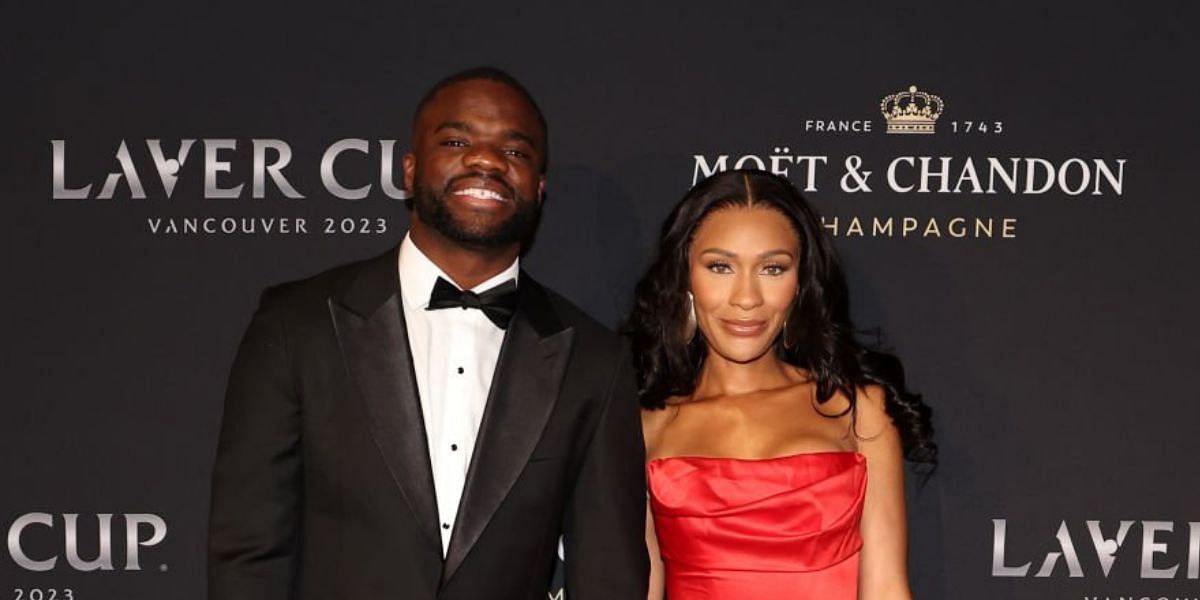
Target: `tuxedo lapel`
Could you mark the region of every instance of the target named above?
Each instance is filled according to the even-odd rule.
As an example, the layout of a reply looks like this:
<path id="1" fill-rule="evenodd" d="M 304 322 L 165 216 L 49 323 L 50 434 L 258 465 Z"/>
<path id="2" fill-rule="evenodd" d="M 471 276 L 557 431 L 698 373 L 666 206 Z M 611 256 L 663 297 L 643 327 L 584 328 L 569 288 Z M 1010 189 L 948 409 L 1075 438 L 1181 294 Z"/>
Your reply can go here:
<path id="1" fill-rule="evenodd" d="M 441 539 L 438 530 L 434 488 L 426 435 L 403 314 L 398 271 L 397 252 L 393 251 L 364 263 L 342 292 L 329 299 L 330 310 L 351 385 L 358 394 L 365 406 L 371 433 L 391 474 L 433 550 L 441 554 Z"/>
<path id="2" fill-rule="evenodd" d="M 518 306 L 504 340 L 486 405 L 442 573 L 443 586 L 453 576 L 512 487 L 528 461 L 554 406 L 570 353 L 574 330 L 562 325 L 543 288 L 522 272 L 518 289 Z"/>

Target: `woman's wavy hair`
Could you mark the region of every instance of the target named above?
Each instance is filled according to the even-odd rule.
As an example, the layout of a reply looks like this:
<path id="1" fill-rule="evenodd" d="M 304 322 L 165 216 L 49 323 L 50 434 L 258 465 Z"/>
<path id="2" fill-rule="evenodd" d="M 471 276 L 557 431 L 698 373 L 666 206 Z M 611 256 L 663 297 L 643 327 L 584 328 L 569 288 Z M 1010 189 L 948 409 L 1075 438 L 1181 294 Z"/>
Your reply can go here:
<path id="1" fill-rule="evenodd" d="M 855 415 L 856 391 L 866 385 L 880 385 L 886 396 L 885 410 L 899 430 L 905 459 L 932 467 L 938 461 L 929 407 L 905 385 L 903 368 L 896 356 L 860 342 L 850 318 L 847 287 L 837 256 L 818 216 L 787 179 L 763 171 L 733 170 L 713 175 L 690 189 L 663 224 L 656 260 L 637 284 L 633 311 L 623 327 L 633 346 L 641 404 L 648 409 L 664 409 L 668 397 L 692 394 L 708 351 L 702 334 L 688 334 L 689 250 L 697 228 L 708 215 L 725 208 L 754 206 L 774 209 L 788 218 L 800 239 L 799 292 L 773 349 L 783 361 L 809 371 L 815 383 L 817 403 L 824 404 L 839 391 L 851 402 L 846 411 L 832 416 Z"/>

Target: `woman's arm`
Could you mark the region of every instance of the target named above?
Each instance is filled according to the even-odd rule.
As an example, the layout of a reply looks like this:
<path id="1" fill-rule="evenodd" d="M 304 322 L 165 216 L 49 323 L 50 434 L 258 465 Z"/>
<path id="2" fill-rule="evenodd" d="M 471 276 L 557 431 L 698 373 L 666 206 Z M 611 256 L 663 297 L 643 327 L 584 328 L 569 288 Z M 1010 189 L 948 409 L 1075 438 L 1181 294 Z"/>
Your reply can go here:
<path id="1" fill-rule="evenodd" d="M 654 526 L 653 514 L 650 505 L 649 496 L 647 494 L 645 536 L 650 565 L 649 586 L 647 600 L 665 600 L 665 581 L 664 570 Z M 665 410 L 642 410 L 642 418 L 643 438 L 646 445 L 646 459 L 656 456 L 662 428 L 667 421 L 670 409 Z"/>
<path id="2" fill-rule="evenodd" d="M 903 456 L 898 432 L 884 408 L 884 394 L 882 388 L 871 386 L 859 392 L 856 409 L 857 415 L 856 436 L 860 452 L 865 456 L 867 465 L 867 488 L 860 530 L 863 540 L 863 547 L 860 558 L 859 600 L 911 600 L 907 571 L 907 539 Z"/>
<path id="3" fill-rule="evenodd" d="M 646 544 L 650 561 L 650 568 L 649 587 L 647 600 L 663 600 L 665 596 L 665 588 L 664 571 L 654 527 L 653 515 L 647 498 L 646 523 Z"/>

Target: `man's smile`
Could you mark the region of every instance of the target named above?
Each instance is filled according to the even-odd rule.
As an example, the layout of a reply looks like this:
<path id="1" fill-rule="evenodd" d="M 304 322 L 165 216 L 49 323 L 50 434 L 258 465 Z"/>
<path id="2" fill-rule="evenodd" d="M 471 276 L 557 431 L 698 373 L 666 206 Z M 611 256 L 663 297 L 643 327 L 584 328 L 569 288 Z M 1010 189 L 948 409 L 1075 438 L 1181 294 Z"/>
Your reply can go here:
<path id="1" fill-rule="evenodd" d="M 508 201 L 508 198 L 496 191 L 480 187 L 469 187 L 451 192 L 455 196 L 464 196 L 481 200 Z"/>

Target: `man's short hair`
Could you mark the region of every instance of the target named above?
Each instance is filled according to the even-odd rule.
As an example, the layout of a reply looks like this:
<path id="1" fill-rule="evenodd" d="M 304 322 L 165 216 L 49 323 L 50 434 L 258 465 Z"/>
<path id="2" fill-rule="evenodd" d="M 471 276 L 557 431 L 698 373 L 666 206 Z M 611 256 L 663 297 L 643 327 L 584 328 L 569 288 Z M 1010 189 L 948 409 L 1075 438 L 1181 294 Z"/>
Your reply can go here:
<path id="1" fill-rule="evenodd" d="M 413 114 L 413 129 L 415 133 L 417 120 L 424 109 L 440 91 L 455 84 L 468 81 L 483 80 L 496 82 L 504 85 L 517 92 L 532 108 L 543 131 L 546 148 L 543 148 L 543 158 L 541 170 L 544 174 L 548 163 L 548 127 L 544 116 L 539 106 L 527 89 L 513 76 L 500 68 L 492 66 L 479 66 L 463 70 L 450 75 L 440 80 L 432 86 L 420 100 Z"/>

